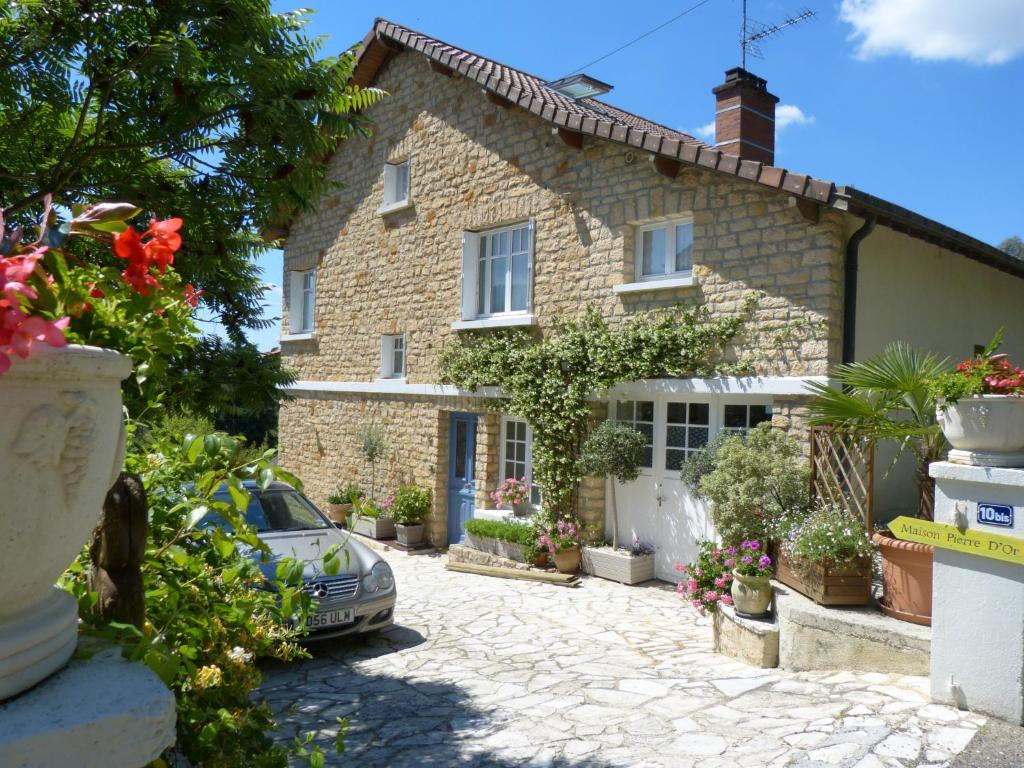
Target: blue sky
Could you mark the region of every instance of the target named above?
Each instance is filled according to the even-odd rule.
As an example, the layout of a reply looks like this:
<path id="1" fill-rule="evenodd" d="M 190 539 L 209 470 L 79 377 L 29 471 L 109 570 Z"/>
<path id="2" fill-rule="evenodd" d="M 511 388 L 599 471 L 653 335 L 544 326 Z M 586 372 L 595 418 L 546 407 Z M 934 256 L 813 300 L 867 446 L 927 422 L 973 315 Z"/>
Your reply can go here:
<path id="1" fill-rule="evenodd" d="M 871 192 L 994 244 L 1015 233 L 1024 236 L 1024 201 L 1020 192 L 1024 171 L 1024 28 L 1020 0 L 833 0 L 806 3 L 818 17 L 762 44 L 764 59 L 749 59 L 747 68 L 765 79 L 780 101 L 776 164 Z M 378 15 L 548 79 L 565 76 L 696 4 L 698 0 L 638 4 L 596 0 L 568 3 L 528 0 L 511 3 L 383 0 L 374 3 L 324 2 L 317 3 L 274 2 L 275 11 L 314 7 L 309 32 L 326 37 L 325 52 L 337 53 L 362 39 Z M 695 134 L 714 120 L 711 88 L 720 83 L 725 70 L 739 64 L 740 0 L 707 0 L 701 7 L 626 49 L 584 70 L 615 87 L 605 100 L 663 124 Z M 750 17 L 770 24 L 804 8 L 799 0 L 747 0 Z M 276 287 L 268 296 L 268 317 L 280 315 L 281 253 L 273 252 L 260 261 L 267 281 Z M 278 328 L 252 335 L 263 350 L 276 346 Z"/>

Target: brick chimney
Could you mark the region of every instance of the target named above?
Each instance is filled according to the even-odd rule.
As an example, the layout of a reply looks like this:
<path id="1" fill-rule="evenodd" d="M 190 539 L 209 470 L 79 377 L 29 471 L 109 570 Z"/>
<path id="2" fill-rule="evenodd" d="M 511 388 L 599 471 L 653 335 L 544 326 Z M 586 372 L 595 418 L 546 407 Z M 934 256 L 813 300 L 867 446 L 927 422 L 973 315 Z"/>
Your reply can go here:
<path id="1" fill-rule="evenodd" d="M 713 89 L 716 99 L 715 132 L 716 148 L 726 153 L 772 165 L 774 161 L 775 127 L 775 107 L 779 99 L 768 91 L 766 81 L 738 67 L 726 71 L 725 82 Z"/>

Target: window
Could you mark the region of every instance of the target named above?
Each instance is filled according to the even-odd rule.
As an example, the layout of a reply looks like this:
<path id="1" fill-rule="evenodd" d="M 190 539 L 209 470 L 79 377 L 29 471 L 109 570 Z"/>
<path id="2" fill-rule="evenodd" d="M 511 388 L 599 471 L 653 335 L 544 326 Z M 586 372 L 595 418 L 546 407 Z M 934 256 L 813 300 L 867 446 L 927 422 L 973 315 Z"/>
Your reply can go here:
<path id="1" fill-rule="evenodd" d="M 463 276 L 462 319 L 467 320 L 507 315 L 527 315 L 531 306 L 531 294 L 534 226 L 532 221 L 479 233 L 467 232 L 463 237 Z"/>
<path id="2" fill-rule="evenodd" d="M 636 233 L 636 279 L 641 280 L 653 280 L 675 275 L 688 275 L 692 272 L 693 240 L 693 223 L 691 219 L 685 219 L 638 227 Z"/>
<path id="3" fill-rule="evenodd" d="M 744 434 L 750 429 L 763 422 L 770 422 L 772 418 L 772 409 L 770 405 L 760 404 L 751 405 L 741 404 L 728 404 L 724 406 L 723 423 L 722 429 L 727 432 L 739 434 Z"/>
<path id="4" fill-rule="evenodd" d="M 710 403 L 689 402 L 668 402 L 667 407 L 665 437 L 665 470 L 678 471 L 691 454 L 701 449 L 708 443 L 710 431 Z"/>
<path id="5" fill-rule="evenodd" d="M 385 164 L 384 177 L 384 208 L 397 207 L 409 202 L 410 162 L 407 160 L 402 162 Z"/>
<path id="6" fill-rule="evenodd" d="M 405 378 L 405 364 L 406 342 L 404 335 L 387 335 L 382 337 L 382 378 Z"/>
<path id="7" fill-rule="evenodd" d="M 505 417 L 502 421 L 501 463 L 500 478 L 502 482 L 510 478 L 521 480 L 525 479 L 530 482 L 531 490 L 530 504 L 540 505 L 540 488 L 532 482 L 532 433 L 526 421 Z"/>
<path id="8" fill-rule="evenodd" d="M 303 334 L 310 334 L 314 331 L 316 283 L 316 271 L 311 269 L 306 271 L 291 271 L 289 282 L 289 326 L 292 335 Z"/>
<path id="9" fill-rule="evenodd" d="M 649 469 L 653 467 L 654 419 L 654 401 L 619 401 L 616 407 L 615 420 L 632 426 L 646 437 L 647 443 L 644 449 L 641 466 Z"/>

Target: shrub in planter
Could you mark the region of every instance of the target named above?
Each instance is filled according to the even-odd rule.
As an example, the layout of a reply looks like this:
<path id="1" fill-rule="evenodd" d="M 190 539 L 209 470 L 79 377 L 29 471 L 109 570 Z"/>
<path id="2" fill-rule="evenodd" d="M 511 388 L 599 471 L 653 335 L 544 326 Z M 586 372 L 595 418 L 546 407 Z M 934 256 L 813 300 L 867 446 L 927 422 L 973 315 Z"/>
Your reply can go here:
<path id="1" fill-rule="evenodd" d="M 478 550 L 520 562 L 534 562 L 536 558 L 536 534 L 532 525 L 511 520 L 472 519 L 466 523 L 466 538 L 469 545 Z"/>
<path id="2" fill-rule="evenodd" d="M 796 440 L 780 430 L 773 429 L 769 424 L 763 424 L 750 431 L 746 437 L 734 436 L 724 439 L 714 455 L 714 469 L 700 479 L 699 494 L 713 503 L 710 512 L 716 530 L 726 545 L 737 546 L 746 539 L 767 540 L 784 515 L 808 508 L 809 468 L 801 461 L 802 451 Z"/>
<path id="3" fill-rule="evenodd" d="M 628 425 L 606 420 L 598 426 L 587 438 L 582 447 L 579 462 L 579 469 L 582 474 L 609 478 L 613 478 L 611 498 L 612 528 L 612 549 L 618 549 L 618 522 L 616 488 L 615 482 L 624 483 L 635 481 L 639 476 L 646 441 L 646 437 Z"/>
<path id="4" fill-rule="evenodd" d="M 360 488 L 357 484 L 351 482 L 337 488 L 327 497 L 328 517 L 333 521 L 344 525 L 355 504 L 363 495 Z"/>
<path id="5" fill-rule="evenodd" d="M 823 605 L 864 605 L 871 602 L 872 570 L 872 556 L 874 549 L 862 522 L 837 506 L 821 504 L 808 517 L 785 522 L 780 527 L 776 579 Z"/>
<path id="6" fill-rule="evenodd" d="M 654 579 L 654 547 L 635 538 L 628 549 L 608 546 L 583 546 L 581 554 L 582 568 L 586 573 L 625 584 L 636 584 Z"/>
<path id="7" fill-rule="evenodd" d="M 395 524 L 388 511 L 384 509 L 377 503 L 371 499 L 362 498 L 354 506 L 354 515 L 347 520 L 350 531 L 376 539 L 387 539 L 394 538 L 396 534 Z"/>
<path id="8" fill-rule="evenodd" d="M 402 486 L 393 497 L 391 512 L 396 524 L 396 532 L 399 542 L 407 546 L 412 546 L 422 542 L 424 526 L 422 521 L 430 513 L 432 506 L 432 493 L 430 489 L 414 486 Z"/>
<path id="9" fill-rule="evenodd" d="M 726 567 L 725 562 L 728 556 L 716 542 L 704 540 L 698 543 L 698 558 L 693 564 L 676 564 L 676 570 L 682 574 L 683 578 L 676 586 L 677 592 L 684 598 L 702 615 L 715 612 L 720 604 L 733 605 L 729 587 L 733 579 L 730 567 Z"/>
<path id="10" fill-rule="evenodd" d="M 556 569 L 562 573 L 574 573 L 579 569 L 580 561 L 580 540 L 578 527 L 574 521 L 562 519 L 550 524 L 540 524 L 538 528 L 537 545 L 541 548 L 546 549 L 554 561 Z"/>

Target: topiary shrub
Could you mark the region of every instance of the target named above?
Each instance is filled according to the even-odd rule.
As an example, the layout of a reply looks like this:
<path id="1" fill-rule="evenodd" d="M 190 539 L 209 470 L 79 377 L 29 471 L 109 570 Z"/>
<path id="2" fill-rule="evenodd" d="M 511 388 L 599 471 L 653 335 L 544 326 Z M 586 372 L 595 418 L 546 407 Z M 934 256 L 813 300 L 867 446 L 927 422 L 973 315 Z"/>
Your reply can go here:
<path id="1" fill-rule="evenodd" d="M 604 421 L 587 438 L 582 447 L 579 463 L 580 474 L 614 478 L 621 483 L 632 482 L 639 477 L 646 441 L 646 437 L 631 426 L 613 421 Z M 616 488 L 613 482 L 611 495 L 612 505 L 612 547 L 618 550 L 618 522 Z"/>
<path id="2" fill-rule="evenodd" d="M 794 438 L 763 423 L 746 435 L 726 438 L 715 453 L 715 468 L 700 480 L 700 494 L 711 502 L 711 516 L 717 531 L 726 545 L 738 546 L 745 539 L 764 540 L 773 537 L 778 523 L 786 516 L 804 512 L 809 507 L 809 469 L 803 461 L 800 446 Z"/>

